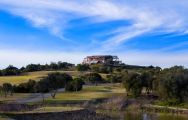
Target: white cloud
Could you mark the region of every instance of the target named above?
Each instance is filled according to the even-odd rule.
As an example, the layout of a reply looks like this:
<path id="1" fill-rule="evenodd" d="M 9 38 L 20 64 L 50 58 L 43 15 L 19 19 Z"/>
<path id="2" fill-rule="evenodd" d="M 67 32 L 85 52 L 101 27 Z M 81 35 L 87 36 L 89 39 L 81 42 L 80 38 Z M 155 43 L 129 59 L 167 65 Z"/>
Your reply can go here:
<path id="1" fill-rule="evenodd" d="M 101 49 L 105 50 L 103 51 L 109 51 L 107 50 L 115 48 L 121 44 L 123 43 L 121 42 L 125 42 L 129 40 L 130 40 L 130 39 L 143 34 L 149 31 L 150 31 L 151 28 L 146 28 L 142 27 L 144 28 L 140 27 L 140 28 L 136 26 L 130 26 L 132 27 L 121 29 L 122 30 L 114 31 L 115 33 L 116 31 L 116 35 L 103 43 L 103 45 Z"/>
<path id="2" fill-rule="evenodd" d="M 156 30 L 154 29 L 160 30 L 164 32 L 180 32 L 185 31 L 184 34 L 187 34 L 186 29 L 187 31 L 188 23 L 187 24 L 188 19 L 187 15 L 188 9 L 188 2 L 185 0 L 177 1 L 165 0 L 152 1 L 142 0 L 144 1 L 136 0 L 127 1 L 103 0 L 70 0 L 10 0 L 0 0 L 0 9 L 8 11 L 15 15 L 21 16 L 29 21 L 36 27 L 41 27 L 46 28 L 53 34 L 63 39 L 67 39 L 64 36 L 64 32 L 70 25 L 71 27 L 70 21 L 78 18 L 87 17 L 93 17 L 93 22 L 102 22 L 116 20 L 122 20 L 131 21 L 131 24 L 127 27 L 128 26 L 123 26 L 119 28 L 114 28 L 114 31 L 109 31 L 109 34 L 113 35 L 110 39 L 104 40 L 101 43 L 102 48 L 107 50 L 112 48 L 112 46 L 115 48 L 129 40 L 133 38 L 151 32 Z M 92 40 L 94 38 L 88 38 Z"/>

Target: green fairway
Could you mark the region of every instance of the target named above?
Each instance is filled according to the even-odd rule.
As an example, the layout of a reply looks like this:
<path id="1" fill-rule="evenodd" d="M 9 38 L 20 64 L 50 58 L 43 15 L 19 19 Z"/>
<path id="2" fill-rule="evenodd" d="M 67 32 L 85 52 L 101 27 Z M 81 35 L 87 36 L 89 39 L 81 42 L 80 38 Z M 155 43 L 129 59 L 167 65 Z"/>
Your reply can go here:
<path id="1" fill-rule="evenodd" d="M 60 102 L 71 101 L 69 102 L 74 101 L 82 101 L 96 99 L 107 98 L 118 95 L 125 95 L 125 89 L 121 87 L 120 83 L 115 85 L 108 85 L 96 86 L 92 86 L 83 88 L 83 90 L 79 92 L 70 92 L 58 93 L 56 97 L 56 99 L 49 98 L 45 101 L 50 102 Z"/>

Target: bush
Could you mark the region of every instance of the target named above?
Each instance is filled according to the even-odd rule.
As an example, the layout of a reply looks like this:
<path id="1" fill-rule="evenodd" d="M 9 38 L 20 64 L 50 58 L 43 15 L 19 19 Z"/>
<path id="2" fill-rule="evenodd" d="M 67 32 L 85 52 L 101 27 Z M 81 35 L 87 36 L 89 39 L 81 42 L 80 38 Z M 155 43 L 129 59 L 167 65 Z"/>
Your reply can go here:
<path id="1" fill-rule="evenodd" d="M 2 70 L 1 73 L 2 76 L 8 76 L 15 75 L 19 75 L 20 73 L 19 69 L 11 65 L 9 66 L 5 69 Z"/>
<path id="2" fill-rule="evenodd" d="M 132 93 L 130 94 L 134 97 L 136 97 L 140 96 L 142 89 L 143 86 L 142 85 L 141 75 L 136 73 L 128 73 L 130 74 L 126 74 L 123 78 L 124 79 L 123 82 L 125 89 L 126 87 L 127 94 L 130 93 Z"/>
<path id="3" fill-rule="evenodd" d="M 113 68 L 111 66 L 107 66 L 100 64 L 95 64 L 90 66 L 92 71 L 98 73 L 107 73 L 105 74 L 112 73 L 113 72 Z"/>
<path id="4" fill-rule="evenodd" d="M 24 83 L 22 83 L 16 86 L 16 85 L 13 87 L 15 92 L 18 93 L 33 93 L 38 92 L 36 93 L 43 92 L 49 92 L 53 93 L 53 97 L 55 95 L 58 89 L 66 87 L 69 83 L 70 82 L 74 81 L 73 80 L 71 76 L 65 73 L 51 73 L 49 74 L 48 75 L 48 76 L 44 78 L 37 82 L 33 80 L 29 80 L 28 82 Z M 78 89 L 80 89 L 79 86 Z"/>
<path id="5" fill-rule="evenodd" d="M 122 75 L 120 74 L 110 74 L 112 75 L 107 75 L 107 80 L 112 83 L 118 83 L 122 82 Z"/>
<path id="6" fill-rule="evenodd" d="M 90 69 L 89 66 L 90 65 L 82 64 L 78 64 L 76 67 L 77 71 L 86 71 Z"/>
<path id="7" fill-rule="evenodd" d="M 11 97 L 13 94 L 13 86 L 9 83 L 4 83 L 2 86 L 2 90 L 4 93 L 4 94 L 6 98 L 9 93 L 10 93 Z"/>
<path id="8" fill-rule="evenodd" d="M 101 82 L 103 82 L 103 80 L 100 74 L 96 73 L 90 73 L 88 74 L 87 74 L 83 77 L 85 77 L 85 81 L 88 82 L 89 82 L 96 85 Z"/>
<path id="9" fill-rule="evenodd" d="M 36 87 L 35 89 L 37 82 L 33 80 L 29 80 L 28 82 L 19 84 L 17 87 L 16 85 L 12 88 L 14 88 L 14 92 L 19 93 L 35 93 L 36 91 Z"/>
<path id="10" fill-rule="evenodd" d="M 82 87 L 84 83 L 82 79 L 80 78 L 75 78 L 73 81 L 69 82 L 65 89 L 67 90 L 65 91 L 78 91 L 82 90 Z"/>

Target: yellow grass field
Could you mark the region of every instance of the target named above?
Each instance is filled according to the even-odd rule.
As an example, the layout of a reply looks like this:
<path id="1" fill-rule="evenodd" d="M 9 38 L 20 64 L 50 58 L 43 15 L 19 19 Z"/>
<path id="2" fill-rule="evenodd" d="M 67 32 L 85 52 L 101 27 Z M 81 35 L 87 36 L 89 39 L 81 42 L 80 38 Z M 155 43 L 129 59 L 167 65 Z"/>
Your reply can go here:
<path id="1" fill-rule="evenodd" d="M 79 72 L 75 71 L 38 71 L 36 72 L 31 72 L 25 73 L 21 75 L 17 76 L 4 76 L 0 77 L 0 85 L 2 85 L 4 83 L 12 83 L 10 84 L 15 85 L 26 82 L 30 79 L 35 80 L 39 80 L 43 77 L 47 76 L 47 74 L 55 72 L 59 72 L 66 73 L 70 74 L 72 76 L 76 76 L 80 74 Z"/>
<path id="2" fill-rule="evenodd" d="M 26 82 L 30 79 L 32 79 L 37 80 L 38 78 L 34 76 L 8 76 L 6 77 L 0 77 L 0 85 L 2 85 L 4 83 L 12 83 L 10 84 L 15 85 L 16 83 L 16 85 L 20 83 Z"/>
<path id="3" fill-rule="evenodd" d="M 21 83 L 27 82 L 29 79 L 36 80 L 36 81 L 39 80 L 44 77 L 48 75 L 49 73 L 58 72 L 66 73 L 72 76 L 73 77 L 80 76 L 78 75 L 84 74 L 84 72 L 72 71 L 38 71 L 36 72 L 31 72 L 25 73 L 21 75 L 17 76 L 4 76 L 0 77 L 0 85 L 2 85 L 4 83 L 11 83 L 13 85 L 17 85 Z M 104 78 L 106 78 L 106 74 L 102 74 L 100 75 Z"/>

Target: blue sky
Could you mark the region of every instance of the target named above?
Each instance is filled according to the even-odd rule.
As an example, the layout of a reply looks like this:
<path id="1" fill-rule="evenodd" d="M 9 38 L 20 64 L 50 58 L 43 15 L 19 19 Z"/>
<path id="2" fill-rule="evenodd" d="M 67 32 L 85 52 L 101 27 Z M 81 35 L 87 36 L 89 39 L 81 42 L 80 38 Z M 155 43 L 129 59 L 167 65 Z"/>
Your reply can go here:
<path id="1" fill-rule="evenodd" d="M 175 65 L 181 65 L 188 66 L 188 15 L 188 0 L 159 0 L 155 1 L 145 0 L 133 0 L 129 1 L 121 0 L 72 0 L 34 0 L 30 1 L 16 0 L 0 0 L 0 53 L 1 57 L 0 62 L 0 68 L 4 67 L 10 64 L 20 67 L 30 63 L 49 63 L 52 61 L 66 61 L 76 63 L 80 63 L 85 56 L 90 55 L 107 54 L 118 55 L 121 60 L 126 64 L 149 65 L 168 67 Z"/>

